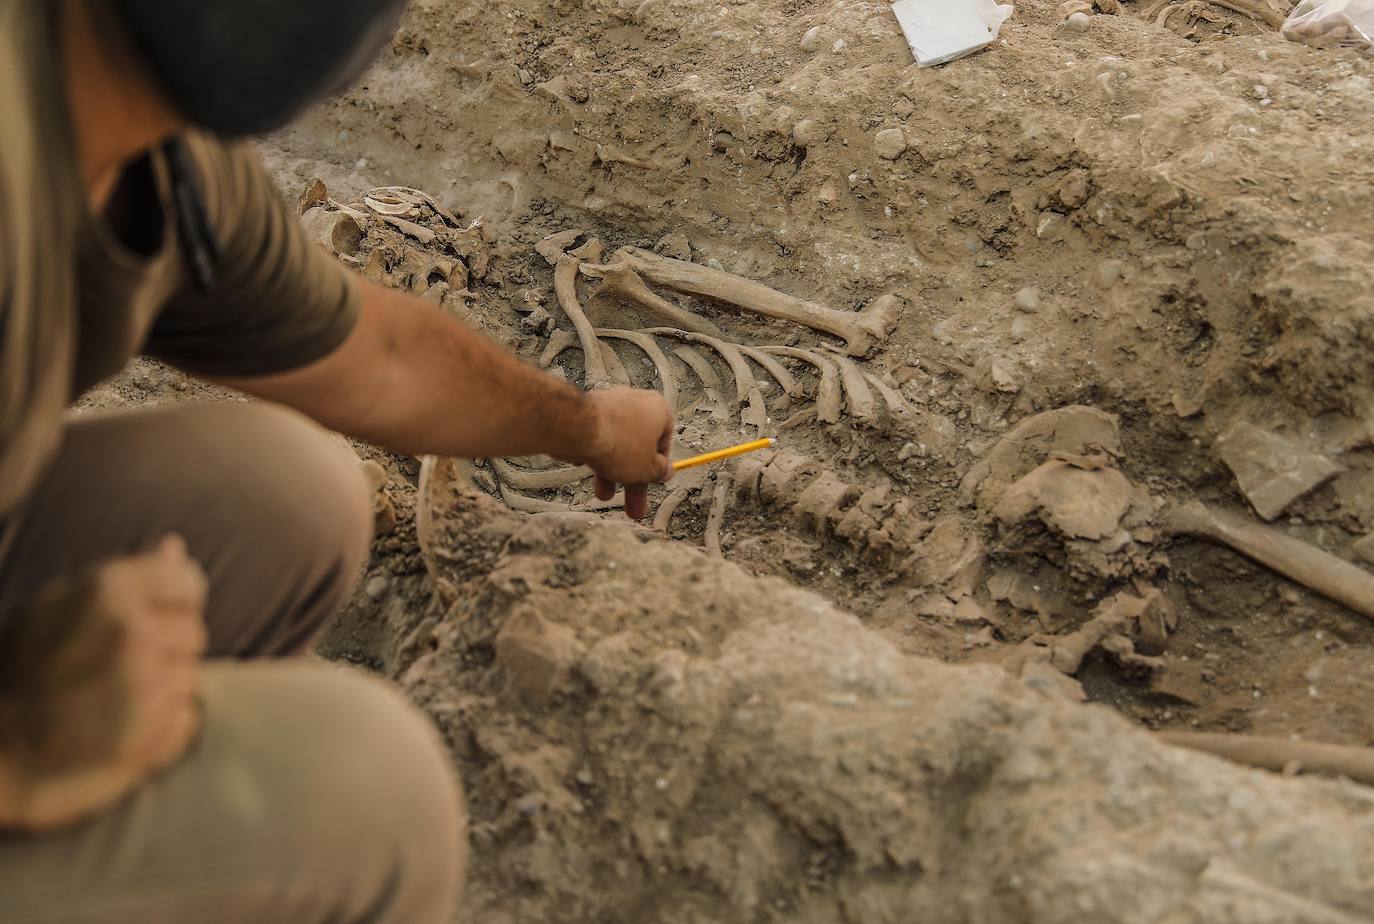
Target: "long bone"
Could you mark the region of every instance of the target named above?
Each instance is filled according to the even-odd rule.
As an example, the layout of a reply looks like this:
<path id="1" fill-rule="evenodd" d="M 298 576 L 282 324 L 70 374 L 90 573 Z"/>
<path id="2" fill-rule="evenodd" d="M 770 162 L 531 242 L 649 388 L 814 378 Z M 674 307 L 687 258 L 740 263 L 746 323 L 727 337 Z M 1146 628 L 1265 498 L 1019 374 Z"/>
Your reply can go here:
<path id="1" fill-rule="evenodd" d="M 675 328 L 719 338 L 723 336 L 721 330 L 708 320 L 675 305 L 650 290 L 641 277 L 627 261 L 617 259 L 602 265 L 584 264 L 579 268 L 583 275 L 600 280 L 601 284 L 591 293 L 591 298 L 610 297 L 619 298 L 641 307 L 665 321 Z"/>
<path id="2" fill-rule="evenodd" d="M 830 359 L 812 351 L 783 346 L 763 347 L 761 351 L 771 355 L 787 357 L 808 363 L 817 369 L 820 374 L 820 378 L 816 394 L 817 418 L 822 422 L 832 424 L 840 421 L 842 406 L 842 395 L 838 368 Z"/>
<path id="3" fill-rule="evenodd" d="M 896 324 L 899 300 L 891 294 L 877 298 L 862 312 L 846 312 L 822 306 L 778 291 L 760 283 L 716 269 L 666 257 L 635 248 L 623 248 L 615 253 L 615 260 L 624 260 L 647 280 L 680 292 L 707 297 L 765 316 L 786 320 L 842 338 L 850 355 L 863 356 L 886 338 Z"/>
<path id="4" fill-rule="evenodd" d="M 1304 741 L 1294 741 L 1288 738 L 1192 732 L 1159 732 L 1158 737 L 1170 744 L 1219 756 L 1235 762 L 1279 772 L 1296 764 L 1300 772 L 1311 772 L 1343 776 L 1366 785 L 1374 786 L 1374 748 L 1336 745 Z"/>
<path id="5" fill-rule="evenodd" d="M 1286 535 L 1271 527 L 1260 525 L 1198 503 L 1190 503 L 1175 507 L 1166 514 L 1162 524 L 1165 531 L 1173 535 L 1190 535 L 1222 544 L 1314 591 L 1342 604 L 1358 614 L 1374 620 L 1374 574 L 1305 542 Z"/>
<path id="6" fill-rule="evenodd" d="M 578 301 L 576 293 L 576 284 L 579 262 L 575 257 L 564 255 L 558 258 L 554 275 L 555 291 L 560 305 L 573 324 L 583 349 L 586 385 L 590 389 L 605 387 L 609 384 L 607 369 L 592 327 Z"/>
<path id="7" fill-rule="evenodd" d="M 500 481 L 524 491 L 541 491 L 557 489 L 580 482 L 592 476 L 592 470 L 584 466 L 565 467 L 543 470 L 531 470 L 518 468 L 505 459 L 493 457 L 489 460 Z"/>
<path id="8" fill-rule="evenodd" d="M 672 370 L 671 363 L 652 337 L 640 332 L 599 328 L 595 332 L 598 337 L 624 340 L 631 343 L 645 353 L 653 364 L 662 385 L 664 398 L 671 408 L 677 409 L 678 389 L 676 377 Z"/>

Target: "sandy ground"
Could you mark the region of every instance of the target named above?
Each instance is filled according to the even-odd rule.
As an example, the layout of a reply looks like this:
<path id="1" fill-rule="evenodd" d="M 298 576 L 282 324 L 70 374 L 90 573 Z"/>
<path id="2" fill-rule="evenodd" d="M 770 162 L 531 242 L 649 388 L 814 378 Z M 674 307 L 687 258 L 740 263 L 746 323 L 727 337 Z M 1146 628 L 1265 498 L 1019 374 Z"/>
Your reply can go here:
<path id="1" fill-rule="evenodd" d="M 1374 64 L 1351 51 L 1318 51 L 1285 41 L 1267 25 L 1209 3 L 1131 3 L 1069 31 L 1057 3 L 1024 2 L 988 51 L 934 70 L 917 70 L 886 3 L 523 0 L 500 4 L 419 0 L 387 55 L 359 87 L 262 148 L 291 199 L 316 175 L 329 187 L 317 220 L 356 206 L 367 236 L 345 259 L 369 276 L 420 292 L 537 361 L 553 338 L 567 338 L 550 371 L 580 382 L 597 375 L 554 291 L 554 268 L 534 247 L 552 233 L 578 228 L 605 246 L 580 253 L 591 268 L 630 246 L 738 275 L 854 318 L 892 307 L 892 327 L 850 358 L 838 411 L 827 405 L 821 367 L 784 353 L 843 343 L 824 333 L 655 285 L 654 290 L 716 326 L 727 343 L 781 350 L 793 392 L 751 356 L 747 388 L 723 355 L 696 343 L 721 380 L 712 385 L 676 349 L 692 342 L 662 335 L 663 370 L 639 347 L 617 340 L 605 374 L 651 388 L 677 384 L 683 454 L 760 434 L 781 437 L 785 453 L 682 479 L 661 533 L 694 562 L 697 551 L 812 592 L 855 616 L 856 643 L 909 657 L 1003 665 L 1010 675 L 1105 705 L 1145 728 L 1244 732 L 1343 744 L 1374 745 L 1374 623 L 1216 543 L 1171 534 L 1171 514 L 1196 501 L 1368 569 L 1374 556 L 1374 264 L 1370 144 L 1374 137 Z M 545 593 L 534 672 L 559 676 L 531 696 L 500 646 L 501 626 L 523 610 L 482 597 L 483 627 L 427 573 L 413 518 L 418 498 L 443 529 L 473 515 L 450 497 L 420 500 L 418 462 L 359 447 L 386 467 L 389 516 L 362 589 L 320 649 L 400 677 L 444 725 L 471 791 L 478 842 L 468 912 L 478 920 L 899 920 L 959 891 L 874 900 L 851 890 L 862 838 L 820 811 L 735 827 L 727 804 L 694 787 L 667 816 L 641 796 L 599 799 L 609 747 L 664 732 L 644 710 L 612 707 L 575 652 L 553 656 L 561 626 L 590 646 L 614 627 L 576 623 L 581 606 Z M 634 631 L 635 606 L 615 610 L 641 661 L 681 650 L 724 671 L 718 650 L 758 619 L 733 596 L 730 614 L 684 614 L 676 632 Z M 524 507 L 586 504 L 586 486 L 516 489 L 542 462 L 480 463 L 472 484 Z M 179 400 L 202 387 L 146 363 L 92 399 L 97 404 Z M 453 216 L 420 204 L 406 214 L 436 239 L 379 220 L 360 195 L 390 183 L 426 191 Z M 641 306 L 601 296 L 584 272 L 578 298 L 595 328 L 636 331 L 659 323 Z M 742 885 L 689 846 L 696 831 L 777 862 Z M 932 920 L 1069 920 L 1007 884 L 1025 904 L 965 905 Z M 698 575 L 651 567 L 640 610 L 675 609 Z M 889 745 L 857 735 L 844 747 L 879 794 L 902 766 L 867 767 Z M 1270 918 L 1201 904 L 1177 920 L 1338 920 L 1307 906 Z M 676 896 L 726 895 L 725 904 L 647 904 L 657 877 Z M 1149 602 L 1089 639 L 1081 632 L 1124 598 Z M 793 875 L 822 883 L 814 906 L 777 891 Z M 581 540 L 554 532 L 547 554 L 576 562 Z M 500 596 L 473 572 L 449 587 Z M 792 792 L 802 802 L 830 786 L 823 775 Z M 581 578 L 549 583 L 576 602 Z M 1077 660 L 1060 658 L 1068 637 L 1085 642 Z M 882 876 L 901 881 L 911 864 L 899 858 Z M 572 705 L 594 714 L 557 730 Z M 459 233 L 480 215 L 482 245 Z M 1374 906 L 1326 896 L 1354 915 Z M 1314 795 L 1291 781 L 1294 805 Z M 1370 860 L 1368 837 L 1349 849 Z"/>

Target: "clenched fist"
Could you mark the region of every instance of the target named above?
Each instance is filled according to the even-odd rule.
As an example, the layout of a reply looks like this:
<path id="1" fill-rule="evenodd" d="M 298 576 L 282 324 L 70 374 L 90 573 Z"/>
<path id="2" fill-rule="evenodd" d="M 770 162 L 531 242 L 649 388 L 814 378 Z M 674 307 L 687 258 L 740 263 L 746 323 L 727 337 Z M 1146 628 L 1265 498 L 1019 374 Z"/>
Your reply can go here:
<path id="1" fill-rule="evenodd" d="M 658 392 L 619 387 L 590 393 L 586 396 L 592 407 L 593 426 L 588 434 L 584 450 L 567 460 L 590 466 L 596 475 L 596 496 L 603 501 L 611 499 L 618 485 L 625 485 L 625 509 L 628 516 L 639 520 L 647 513 L 647 484 L 667 481 L 673 476 L 669 458 L 674 426 L 672 409 Z"/>
<path id="2" fill-rule="evenodd" d="M 85 575 L 52 583 L 13 616 L 0 648 L 0 826 L 39 831 L 73 822 L 107 807 L 182 754 L 199 728 L 199 689 L 206 634 L 203 617 L 207 586 L 205 576 L 179 537 L 169 536 L 152 552 L 102 563 Z"/>

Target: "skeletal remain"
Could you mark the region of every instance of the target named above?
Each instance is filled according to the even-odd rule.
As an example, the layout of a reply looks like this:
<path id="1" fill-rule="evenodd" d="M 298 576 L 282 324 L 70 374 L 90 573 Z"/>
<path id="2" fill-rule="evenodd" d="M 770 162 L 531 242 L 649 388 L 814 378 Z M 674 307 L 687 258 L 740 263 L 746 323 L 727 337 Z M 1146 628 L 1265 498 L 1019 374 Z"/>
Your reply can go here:
<path id="1" fill-rule="evenodd" d="M 328 206 L 330 199 L 326 185 L 320 177 L 312 177 L 307 183 L 306 187 L 298 199 L 298 215 L 302 216 L 312 209 L 318 206 Z"/>
<path id="2" fill-rule="evenodd" d="M 804 396 L 805 392 L 800 384 L 783 365 L 770 355 L 757 348 L 742 345 L 738 348 L 745 356 L 759 364 L 776 380 L 785 396 L 799 398 Z"/>
<path id="3" fill-rule="evenodd" d="M 401 218 L 415 218 L 420 216 L 419 200 L 409 195 L 382 189 L 377 189 L 364 196 L 363 203 L 379 216 Z"/>
<path id="4" fill-rule="evenodd" d="M 873 388 L 879 392 L 892 415 L 901 415 L 911 411 L 911 405 L 898 390 L 886 384 L 881 377 L 865 370 L 863 374 Z"/>
<path id="5" fill-rule="evenodd" d="M 582 237 L 586 232 L 581 229 L 570 229 L 548 236 L 535 245 L 536 252 L 551 266 L 557 266 L 559 260 L 578 238 Z"/>
<path id="6" fill-rule="evenodd" d="M 460 223 L 457 217 L 430 195 L 422 191 L 408 187 L 397 186 L 380 187 L 372 192 L 372 196 L 377 197 L 395 196 L 398 202 L 404 199 L 409 199 L 415 202 L 427 204 L 443 219 L 455 228 L 460 227 Z"/>
<path id="7" fill-rule="evenodd" d="M 878 406 L 862 370 L 849 358 L 837 355 L 833 359 L 838 366 L 849 412 L 855 419 L 866 422 L 876 420 L 879 416 Z"/>
<path id="8" fill-rule="evenodd" d="M 624 340 L 633 344 L 646 354 L 655 367 L 665 400 L 671 408 L 676 408 L 679 395 L 677 381 L 670 362 L 653 338 L 644 333 L 611 329 L 597 329 L 595 332 L 598 337 Z"/>
<path id="9" fill-rule="evenodd" d="M 1156 736 L 1170 744 L 1219 756 L 1234 762 L 1278 772 L 1296 771 L 1343 776 L 1366 785 L 1374 786 L 1374 748 L 1336 745 L 1294 740 L 1288 738 L 1189 732 L 1161 732 Z"/>
<path id="10" fill-rule="evenodd" d="M 755 389 L 753 375 L 743 354 L 738 346 L 709 336 L 668 328 L 649 328 L 642 332 L 649 335 L 671 337 L 693 343 L 699 343 L 710 347 L 722 356 L 729 367 L 735 380 L 737 401 L 741 405 L 747 405 L 751 398 L 751 391 Z"/>
<path id="11" fill-rule="evenodd" d="M 1191 503 L 1172 508 L 1165 516 L 1162 525 L 1166 532 L 1175 535 L 1190 535 L 1222 544 L 1314 591 L 1342 604 L 1358 614 L 1374 620 L 1374 574 L 1303 541 L 1286 535 L 1271 527 L 1260 525 L 1198 503 Z"/>
<path id="12" fill-rule="evenodd" d="M 723 383 L 714 368 L 701 352 L 692 346 L 685 344 L 674 349 L 674 355 L 684 362 L 701 381 L 707 398 L 714 406 L 712 418 L 719 421 L 730 420 L 731 413 L 727 406 L 727 401 L 722 390 Z"/>
<path id="13" fill-rule="evenodd" d="M 544 491 L 557 489 L 578 483 L 593 476 L 592 470 L 584 466 L 564 467 L 540 470 L 521 469 L 513 465 L 507 460 L 499 458 L 493 458 L 489 460 L 501 483 L 508 484 L 523 491 Z"/>
<path id="14" fill-rule="evenodd" d="M 505 484 L 500 484 L 499 491 L 502 501 L 513 510 L 526 513 L 598 512 L 622 508 L 624 503 L 624 492 L 618 492 L 608 501 L 593 500 L 586 503 L 571 505 L 547 501 L 522 494 L 508 488 Z"/>
<path id="15" fill-rule="evenodd" d="M 621 360 L 610 344 L 599 341 L 598 345 L 607 374 L 610 383 L 619 386 L 631 386 L 632 382 Z"/>
<path id="16" fill-rule="evenodd" d="M 563 328 L 556 328 L 550 336 L 549 340 L 539 358 L 539 365 L 544 368 L 549 368 L 564 351 L 578 343 L 577 335 Z"/>
<path id="17" fill-rule="evenodd" d="M 842 406 L 842 395 L 838 367 L 831 360 L 817 352 L 782 346 L 762 347 L 762 352 L 773 355 L 787 357 L 811 364 L 820 372 L 820 380 L 816 391 L 817 418 L 822 422 L 831 424 L 839 422 Z"/>
<path id="18" fill-rule="evenodd" d="M 696 333 L 719 338 L 723 335 L 719 328 L 711 322 L 673 304 L 650 290 L 643 280 L 626 260 L 614 260 L 606 264 L 596 265 L 585 263 L 581 266 L 581 274 L 600 280 L 601 284 L 592 294 L 591 298 L 613 297 L 622 299 L 638 306 L 661 318 L 673 327 Z"/>
<path id="19" fill-rule="evenodd" d="M 560 305 L 573 324 L 583 349 L 585 377 L 587 388 L 602 388 L 610 383 L 603 357 L 593 329 L 578 301 L 576 293 L 576 280 L 579 263 L 575 257 L 563 255 L 556 262 L 554 278 L 555 290 Z"/>
<path id="20" fill-rule="evenodd" d="M 679 486 L 674 488 L 660 504 L 656 511 L 652 524 L 653 529 L 662 533 L 667 533 L 672 517 L 683 502 L 687 499 L 691 492 L 690 488 L 683 486 Z"/>
<path id="21" fill-rule="evenodd" d="M 382 214 L 378 217 L 383 221 L 410 237 L 418 241 L 423 245 L 427 246 L 433 243 L 437 237 L 436 232 L 424 226 L 409 220 L 388 214 Z"/>
<path id="22" fill-rule="evenodd" d="M 307 235 L 311 240 L 325 245 L 336 254 L 354 256 L 358 254 L 364 235 L 364 227 L 351 215 L 342 211 L 329 211 L 319 206 L 310 208 L 301 218 L 301 223 Z"/>
<path id="23" fill-rule="evenodd" d="M 836 310 L 782 293 L 767 286 L 721 270 L 670 258 L 635 248 L 624 248 L 616 252 L 615 259 L 625 261 L 645 279 L 681 292 L 712 298 L 764 316 L 788 320 L 844 339 L 849 355 L 863 356 L 886 339 L 895 326 L 900 303 L 895 295 L 885 295 L 876 299 L 866 310 L 856 313 Z"/>
<path id="24" fill-rule="evenodd" d="M 598 238 L 590 238 L 580 247 L 566 251 L 571 255 L 584 263 L 598 263 L 604 255 L 604 246 Z"/>
<path id="25" fill-rule="evenodd" d="M 725 468 L 718 472 L 703 539 L 704 549 L 715 558 L 722 558 L 721 533 L 733 480 L 732 470 Z"/>

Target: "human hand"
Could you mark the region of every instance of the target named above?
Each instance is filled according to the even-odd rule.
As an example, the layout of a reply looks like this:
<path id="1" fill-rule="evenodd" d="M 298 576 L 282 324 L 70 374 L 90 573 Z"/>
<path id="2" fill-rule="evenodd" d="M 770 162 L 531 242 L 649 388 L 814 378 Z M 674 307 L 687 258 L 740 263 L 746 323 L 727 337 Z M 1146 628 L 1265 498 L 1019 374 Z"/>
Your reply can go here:
<path id="1" fill-rule="evenodd" d="M 669 458 L 674 426 L 672 410 L 658 392 L 620 387 L 590 393 L 586 397 L 592 402 L 594 426 L 589 436 L 587 451 L 574 460 L 591 467 L 595 474 L 596 496 L 602 500 L 612 499 L 619 484 L 625 485 L 625 509 L 628 516 L 640 520 L 647 512 L 647 484 L 669 481 L 673 473 Z"/>
<path id="2" fill-rule="evenodd" d="M 62 580 L 43 589 L 13 620 L 0 651 L 0 826 L 41 831 L 72 823 L 107 807 L 183 754 L 199 727 L 200 662 L 207 642 L 203 614 L 208 583 L 203 571 L 188 555 L 182 538 L 169 535 L 152 551 L 103 563 L 81 578 Z"/>

